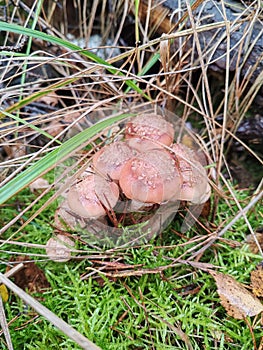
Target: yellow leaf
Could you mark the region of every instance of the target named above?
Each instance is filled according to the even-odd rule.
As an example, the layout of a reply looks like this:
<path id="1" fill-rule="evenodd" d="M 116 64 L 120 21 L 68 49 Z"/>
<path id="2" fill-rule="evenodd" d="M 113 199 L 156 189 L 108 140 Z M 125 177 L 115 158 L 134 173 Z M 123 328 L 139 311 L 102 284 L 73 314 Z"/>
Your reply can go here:
<path id="1" fill-rule="evenodd" d="M 7 287 L 3 284 L 1 284 L 0 287 L 0 294 L 3 301 L 6 302 L 8 301 L 9 294 L 8 293 Z"/>

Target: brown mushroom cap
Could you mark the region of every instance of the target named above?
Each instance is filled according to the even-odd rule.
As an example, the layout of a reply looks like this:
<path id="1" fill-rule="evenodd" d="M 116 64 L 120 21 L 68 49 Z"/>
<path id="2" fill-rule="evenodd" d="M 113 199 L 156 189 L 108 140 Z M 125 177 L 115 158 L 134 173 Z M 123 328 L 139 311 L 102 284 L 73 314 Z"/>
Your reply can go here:
<path id="1" fill-rule="evenodd" d="M 136 151 L 141 152 L 146 152 L 150 150 L 157 149 L 163 149 L 163 146 L 160 144 L 153 141 L 147 140 L 149 139 L 144 139 L 136 137 L 132 137 L 134 138 L 131 138 L 126 141 L 129 146 Z"/>
<path id="2" fill-rule="evenodd" d="M 174 196 L 176 192 L 178 192 L 181 186 L 180 177 L 175 166 L 175 162 L 171 155 L 163 149 L 157 149 L 142 153 L 141 153 L 127 162 L 122 169 L 119 183 L 122 190 L 127 198 L 147 203 L 160 203 L 169 199 Z"/>
<path id="3" fill-rule="evenodd" d="M 73 186 L 69 191 L 67 197 L 68 204 L 71 210 L 78 215 L 85 218 L 97 218 L 106 214 L 105 207 L 109 209 L 113 208 L 116 204 L 118 200 L 119 195 L 119 191 L 118 187 L 115 182 L 108 181 L 100 176 L 96 174 L 90 174 L 83 180 Z"/>
<path id="4" fill-rule="evenodd" d="M 173 142 L 174 136 L 174 129 L 172 124 L 168 122 L 161 116 L 153 113 L 143 114 L 139 115 L 127 123 L 126 127 L 125 134 L 126 139 L 135 138 L 133 137 L 140 138 L 149 139 L 160 143 L 169 146 Z"/>
<path id="5" fill-rule="evenodd" d="M 118 141 L 111 144 L 105 146 L 97 152 L 95 154 L 93 157 L 93 165 L 96 171 L 101 174 L 105 176 L 109 176 L 112 180 L 119 180 L 121 170 L 124 164 L 136 154 L 136 151 L 133 149 L 125 142 Z"/>
<path id="6" fill-rule="evenodd" d="M 196 155 L 195 151 L 182 144 L 173 144 L 171 148 L 172 148 L 173 154 L 182 179 L 182 183 L 180 191 L 173 196 L 173 200 L 182 200 L 191 202 L 194 204 L 200 204 L 206 202 L 210 196 L 211 190 L 208 180 L 207 176 L 206 171 L 202 165 L 198 160 L 198 156 Z"/>

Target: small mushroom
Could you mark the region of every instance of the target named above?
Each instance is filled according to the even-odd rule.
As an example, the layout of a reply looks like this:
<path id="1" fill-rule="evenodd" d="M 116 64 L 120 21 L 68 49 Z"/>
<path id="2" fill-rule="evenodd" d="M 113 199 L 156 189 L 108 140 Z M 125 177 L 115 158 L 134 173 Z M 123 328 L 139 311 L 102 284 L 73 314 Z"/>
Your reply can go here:
<path id="1" fill-rule="evenodd" d="M 161 116 L 153 113 L 143 114 L 139 115 L 127 123 L 126 127 L 125 134 L 126 139 L 134 138 L 138 138 L 151 140 L 169 146 L 173 142 L 174 136 L 174 129 L 172 124 L 167 121 Z"/>
<path id="2" fill-rule="evenodd" d="M 118 200 L 119 194 L 119 189 L 117 184 L 111 181 L 109 181 L 100 176 L 96 174 L 89 174 L 85 179 L 76 184 L 72 186 L 67 195 L 68 204 L 71 210 L 76 214 L 82 217 L 87 218 L 91 218 L 95 219 L 106 214 L 105 208 L 109 209 L 113 208 L 116 204 Z"/>
<path id="3" fill-rule="evenodd" d="M 181 186 L 180 177 L 175 166 L 175 162 L 171 155 L 163 149 L 156 149 L 143 153 L 139 153 L 138 155 L 127 162 L 122 169 L 119 182 L 121 189 L 127 198 L 146 203 L 160 203 L 170 199 L 179 191 Z"/>
<path id="4" fill-rule="evenodd" d="M 121 170 L 124 164 L 136 154 L 136 151 L 134 150 L 125 142 L 118 141 L 105 146 L 95 153 L 93 157 L 93 165 L 95 170 L 99 173 L 105 176 L 109 176 L 113 180 L 119 180 Z"/>
<path id="5" fill-rule="evenodd" d="M 188 201 L 194 204 L 198 204 L 205 203 L 209 198 L 211 194 L 211 189 L 208 180 L 207 176 L 206 171 L 198 159 L 199 159 L 195 151 L 182 144 L 173 144 L 171 148 L 173 152 L 175 161 L 182 179 L 182 184 L 179 192 L 174 195 L 173 200 L 179 200 Z"/>
<path id="6" fill-rule="evenodd" d="M 49 258 L 54 261 L 57 262 L 65 262 L 70 260 L 71 256 L 71 248 L 74 247 L 74 241 L 72 241 L 69 237 L 59 234 L 55 237 L 50 238 L 46 244 L 46 252 Z"/>

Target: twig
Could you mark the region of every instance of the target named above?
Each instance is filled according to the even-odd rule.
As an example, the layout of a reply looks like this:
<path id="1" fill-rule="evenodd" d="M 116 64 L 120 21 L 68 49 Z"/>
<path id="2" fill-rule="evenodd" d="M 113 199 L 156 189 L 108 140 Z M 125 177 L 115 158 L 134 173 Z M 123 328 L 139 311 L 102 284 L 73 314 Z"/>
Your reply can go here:
<path id="1" fill-rule="evenodd" d="M 262 191 L 250 201 L 248 205 L 241 210 L 240 211 L 221 231 L 217 233 L 216 237 L 212 239 L 203 247 L 198 251 L 192 255 L 190 259 L 192 259 L 201 254 L 213 244 L 217 239 L 225 234 L 234 224 L 252 208 L 263 196 L 263 191 Z M 254 238 L 262 255 L 262 250 L 257 241 L 254 234 Z"/>
<path id="2" fill-rule="evenodd" d="M 13 347 L 11 338 L 8 326 L 6 319 L 5 313 L 4 311 L 4 307 L 1 295 L 0 296 L 0 322 L 3 332 L 5 336 L 6 341 L 8 349 L 8 350 L 12 350 L 14 349 Z"/>

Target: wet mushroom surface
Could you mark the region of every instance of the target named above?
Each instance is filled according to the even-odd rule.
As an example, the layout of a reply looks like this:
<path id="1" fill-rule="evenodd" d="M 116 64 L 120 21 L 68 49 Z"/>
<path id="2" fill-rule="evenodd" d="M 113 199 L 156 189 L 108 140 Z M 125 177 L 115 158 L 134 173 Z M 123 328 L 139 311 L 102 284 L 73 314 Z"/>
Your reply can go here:
<path id="1" fill-rule="evenodd" d="M 139 154 L 126 163 L 121 172 L 120 177 L 120 186 L 123 192 L 128 198 L 137 200 L 137 201 L 149 203 L 160 203 L 168 200 L 175 195 L 174 194 L 180 190 L 181 182 L 177 168 L 175 166 L 175 161 L 166 150 L 157 149 Z"/>
<path id="2" fill-rule="evenodd" d="M 120 175 L 122 168 L 129 159 L 130 159 L 138 153 L 126 143 L 127 142 L 117 141 L 105 146 L 95 153 L 93 157 L 93 162 L 94 170 L 102 175 L 107 176 L 113 180 L 119 180 Z"/>
<path id="3" fill-rule="evenodd" d="M 126 139 L 134 138 L 145 139 L 151 140 L 169 146 L 173 142 L 174 136 L 174 128 L 172 124 L 165 120 L 162 116 L 153 113 L 143 114 L 139 115 L 126 124 L 125 135 Z"/>
<path id="4" fill-rule="evenodd" d="M 93 218 L 95 219 L 106 214 L 105 208 L 109 210 L 113 208 L 116 204 L 118 200 L 119 194 L 119 189 L 117 185 L 113 182 L 105 179 L 97 174 L 89 174 L 85 179 L 72 186 L 69 191 L 67 195 L 67 200 L 69 207 L 73 212 L 82 217 L 87 218 Z"/>
<path id="5" fill-rule="evenodd" d="M 143 113 L 127 122 L 122 137 L 111 143 L 105 145 L 92 156 L 92 173 L 81 179 L 69 189 L 66 200 L 68 208 L 75 214 L 82 218 L 91 219 L 100 219 L 106 216 L 109 224 L 117 227 L 119 223 L 132 222 L 136 223 L 138 216 L 136 212 L 147 213 L 146 217 L 155 213 L 156 209 L 168 202 L 184 201 L 193 204 L 203 204 L 210 196 L 211 190 L 205 168 L 201 162 L 197 152 L 181 143 L 173 143 L 175 131 L 173 125 L 167 121 L 162 116 L 152 113 Z"/>
<path id="6" fill-rule="evenodd" d="M 205 168 L 201 164 L 195 151 L 186 146 L 182 144 L 172 144 L 172 153 L 178 168 L 181 178 L 181 187 L 179 191 L 175 194 L 174 199 L 178 200 L 191 202 L 193 204 L 201 204 L 207 201 L 211 194 L 211 190 Z"/>

